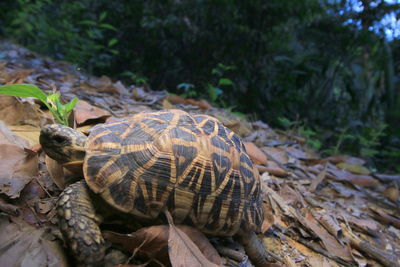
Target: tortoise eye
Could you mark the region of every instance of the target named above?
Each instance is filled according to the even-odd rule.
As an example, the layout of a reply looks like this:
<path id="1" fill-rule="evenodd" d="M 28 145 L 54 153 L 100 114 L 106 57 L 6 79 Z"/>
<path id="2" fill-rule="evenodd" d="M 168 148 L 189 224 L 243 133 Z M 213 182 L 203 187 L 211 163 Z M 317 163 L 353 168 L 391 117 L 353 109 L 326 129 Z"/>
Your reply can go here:
<path id="1" fill-rule="evenodd" d="M 67 139 L 65 137 L 61 136 L 56 136 L 55 138 L 54 136 L 54 141 L 60 144 L 66 141 Z"/>

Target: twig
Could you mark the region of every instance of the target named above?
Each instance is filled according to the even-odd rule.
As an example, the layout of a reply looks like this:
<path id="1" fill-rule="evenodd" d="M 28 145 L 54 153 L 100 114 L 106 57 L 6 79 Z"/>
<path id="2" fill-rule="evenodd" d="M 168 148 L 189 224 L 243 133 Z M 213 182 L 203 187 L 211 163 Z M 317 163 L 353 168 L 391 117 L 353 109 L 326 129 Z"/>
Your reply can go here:
<path id="1" fill-rule="evenodd" d="M 354 265 L 345 261 L 339 257 L 331 254 L 327 251 L 320 247 L 315 245 L 307 240 L 303 238 L 296 238 L 295 240 L 300 243 L 312 250 L 325 256 L 326 257 L 331 259 L 344 266 L 354 266 Z"/>
<path id="2" fill-rule="evenodd" d="M 380 249 L 376 247 L 364 240 L 363 240 L 348 230 L 348 227 L 342 227 L 343 232 L 344 236 L 348 238 L 349 239 L 352 246 L 361 251 L 365 253 L 372 258 L 378 261 L 385 266 L 390 267 L 399 267 L 400 265 L 400 257 L 396 257 L 395 255 L 387 253 L 387 252 Z"/>

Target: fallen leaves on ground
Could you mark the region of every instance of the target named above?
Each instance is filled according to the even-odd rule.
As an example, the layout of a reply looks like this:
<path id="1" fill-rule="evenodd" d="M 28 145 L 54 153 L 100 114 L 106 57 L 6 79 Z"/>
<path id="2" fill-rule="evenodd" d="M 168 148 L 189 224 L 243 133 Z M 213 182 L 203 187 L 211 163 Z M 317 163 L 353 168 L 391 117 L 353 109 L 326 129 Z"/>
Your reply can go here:
<path id="1" fill-rule="evenodd" d="M 12 134 L 8 128 L 4 124 L 0 124 L 0 136 L 4 136 L 0 141 L 0 192 L 11 198 L 15 198 L 19 197 L 21 191 L 27 183 L 28 184 L 38 173 L 38 158 L 37 153 L 25 147 L 28 143 L 28 142 Z"/>
<path id="2" fill-rule="evenodd" d="M 203 100 L 197 100 L 189 98 L 185 98 L 177 95 L 168 95 L 166 99 L 169 103 L 173 105 L 182 104 L 191 105 L 199 107 L 202 110 L 208 110 L 212 108 L 212 107 L 207 101 Z M 168 105 L 166 102 L 165 105 Z"/>
<path id="3" fill-rule="evenodd" d="M 0 261 L 2 266 L 14 267 L 27 266 L 40 266 L 67 267 L 68 265 L 67 259 L 59 242 L 47 238 L 44 229 L 37 229 L 21 221 L 16 223 L 10 222 L 6 216 L 0 215 L 0 240 L 3 240 L 0 244 Z"/>
<path id="4" fill-rule="evenodd" d="M 19 125 L 24 124 L 39 125 L 40 114 L 36 105 L 29 102 L 20 100 L 15 97 L 0 95 L 0 116 L 1 120 L 10 125 Z"/>
<path id="5" fill-rule="evenodd" d="M 177 262 L 193 256 L 192 252 L 186 252 L 190 254 L 185 254 L 181 247 L 188 243 L 193 243 L 191 248 L 195 251 L 194 253 L 200 258 L 205 257 L 214 264 L 221 265 L 223 261 L 215 249 L 204 235 L 204 234 L 191 227 L 183 225 L 174 226 L 173 230 L 167 225 L 160 225 L 156 226 L 146 227 L 130 234 L 121 234 L 108 231 L 104 233 L 105 239 L 114 243 L 122 246 L 124 250 L 140 257 L 144 257 L 148 260 L 155 260 L 161 262 L 170 262 L 169 254 L 172 248 L 172 253 L 179 253 L 176 255 L 172 255 L 173 261 Z M 194 265 L 184 265 L 187 266 L 196 266 Z M 197 249 L 193 248 L 195 245 Z M 172 236 L 170 235 L 172 231 Z"/>
<path id="6" fill-rule="evenodd" d="M 97 120 L 100 122 L 105 122 L 107 118 L 108 118 L 112 115 L 107 111 L 102 109 L 94 106 L 85 101 L 81 100 L 79 100 L 76 105 L 74 109 L 74 111 L 75 119 L 78 125 L 81 125 L 90 120 Z"/>
<path id="7" fill-rule="evenodd" d="M 226 110 L 213 107 L 204 101 L 168 95 L 166 91 L 153 91 L 147 87 L 128 86 L 107 77 L 88 77 L 77 72 L 75 66 L 41 57 L 25 49 L 4 41 L 0 69 L 0 83 L 32 83 L 49 92 L 55 87 L 67 101 L 78 95 L 81 100 L 75 109 L 76 123 L 87 131 L 97 123 L 117 121 L 143 111 L 178 108 L 197 114 L 202 113 L 214 116 L 230 129 L 242 137 L 252 158 L 261 174 L 264 201 L 263 206 L 265 215 L 261 237 L 269 250 L 279 256 L 287 266 L 399 266 L 400 244 L 399 186 L 400 175 L 377 173 L 363 159 L 346 155 L 335 155 L 321 157 L 306 145 L 306 139 L 295 135 L 291 132 L 271 129 L 265 122 L 258 121 L 251 123 L 244 117 Z M 42 156 L 37 157 L 41 150 L 37 145 L 40 125 L 51 121 L 47 111 L 43 110 L 32 100 L 0 96 L 0 132 L 0 210 L 10 217 L 0 217 L 0 262 L 12 267 L 14 263 L 45 264 L 52 266 L 65 266 L 65 248 L 61 250 L 45 237 L 57 222 L 54 204 L 66 179 L 67 169 L 75 166 L 61 167 Z M 105 238 L 113 244 L 107 251 L 106 258 L 130 266 L 140 266 L 147 263 L 136 259 L 143 257 L 164 265 L 222 265 L 226 260 L 244 267 L 243 254 L 226 247 L 226 242 L 212 240 L 219 251 L 231 251 L 222 259 L 204 235 L 189 227 L 171 225 L 145 227 L 130 235 L 104 231 Z M 271 263 L 272 267 L 284 263 Z M 36 226 L 32 229 L 28 224 Z"/>

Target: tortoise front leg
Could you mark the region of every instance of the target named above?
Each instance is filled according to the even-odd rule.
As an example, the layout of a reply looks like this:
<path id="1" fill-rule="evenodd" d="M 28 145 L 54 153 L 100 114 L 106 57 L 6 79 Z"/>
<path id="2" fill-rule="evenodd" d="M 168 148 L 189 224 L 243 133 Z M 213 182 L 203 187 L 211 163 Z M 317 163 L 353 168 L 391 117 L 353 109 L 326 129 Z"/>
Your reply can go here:
<path id="1" fill-rule="evenodd" d="M 90 195 L 88 187 L 84 181 L 80 181 L 70 185 L 63 191 L 58 200 L 57 207 L 59 226 L 64 237 L 78 262 L 87 265 L 95 265 L 102 261 L 104 257 L 105 249 L 104 240 L 101 234 L 98 223 L 96 220 L 95 210 Z"/>

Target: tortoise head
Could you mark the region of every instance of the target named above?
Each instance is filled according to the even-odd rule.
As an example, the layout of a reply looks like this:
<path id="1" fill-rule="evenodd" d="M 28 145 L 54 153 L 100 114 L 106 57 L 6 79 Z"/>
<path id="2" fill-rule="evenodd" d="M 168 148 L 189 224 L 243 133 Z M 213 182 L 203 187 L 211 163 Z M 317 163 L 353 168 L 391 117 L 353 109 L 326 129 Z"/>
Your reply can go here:
<path id="1" fill-rule="evenodd" d="M 42 147 L 46 154 L 51 158 L 62 164 L 67 163 L 79 162 L 83 162 L 85 154 L 85 145 L 87 138 L 85 135 L 69 127 L 57 124 L 51 124 L 42 127 L 39 140 Z"/>

